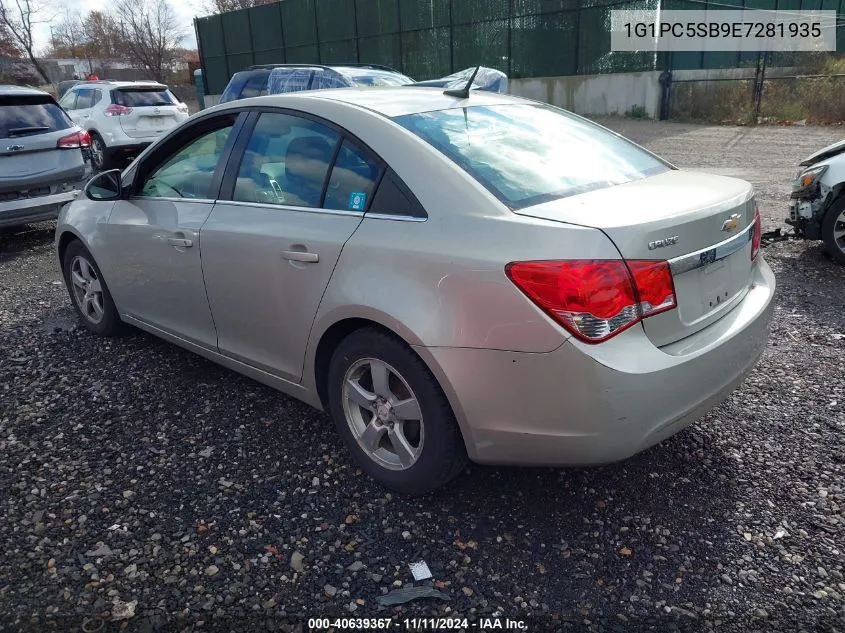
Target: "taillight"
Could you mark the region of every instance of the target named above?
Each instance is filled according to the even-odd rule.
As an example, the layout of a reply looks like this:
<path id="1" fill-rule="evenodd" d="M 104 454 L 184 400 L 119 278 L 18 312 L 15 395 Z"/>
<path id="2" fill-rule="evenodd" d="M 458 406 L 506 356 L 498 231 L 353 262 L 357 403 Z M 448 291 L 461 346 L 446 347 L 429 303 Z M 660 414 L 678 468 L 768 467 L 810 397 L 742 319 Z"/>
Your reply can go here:
<path id="1" fill-rule="evenodd" d="M 560 260 L 546 261 L 512 262 L 506 266 L 506 273 L 513 283 L 535 303 L 580 340 L 590 343 L 598 343 L 606 340 L 637 323 L 645 318 L 677 307 L 673 280 L 668 263 L 664 261 L 636 260 Z"/>
<path id="2" fill-rule="evenodd" d="M 189 111 L 187 104 L 183 103 L 179 103 L 177 106 L 178 111 L 185 113 L 188 113 Z"/>
<path id="3" fill-rule="evenodd" d="M 761 243 L 761 220 L 759 208 L 755 203 L 755 212 L 753 233 L 752 240 L 751 260 L 753 261 L 757 256 L 759 252 Z"/>
<path id="4" fill-rule="evenodd" d="M 87 131 L 83 131 L 75 133 L 60 138 L 57 143 L 57 148 L 64 149 L 86 148 L 90 146 L 90 137 Z"/>
<path id="5" fill-rule="evenodd" d="M 123 105 L 117 104 L 111 104 L 105 108 L 104 112 L 105 116 L 113 117 L 116 116 L 124 116 L 129 114 L 132 112 L 132 108 Z"/>

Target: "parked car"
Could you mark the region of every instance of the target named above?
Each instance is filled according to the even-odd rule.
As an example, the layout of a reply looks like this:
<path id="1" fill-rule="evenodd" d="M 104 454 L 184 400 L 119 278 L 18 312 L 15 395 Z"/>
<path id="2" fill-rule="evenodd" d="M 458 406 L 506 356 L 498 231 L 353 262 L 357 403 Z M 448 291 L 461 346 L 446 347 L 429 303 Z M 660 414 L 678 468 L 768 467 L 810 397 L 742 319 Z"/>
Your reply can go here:
<path id="1" fill-rule="evenodd" d="M 409 493 L 429 492 L 459 474 L 467 459 L 490 464 L 585 465 L 622 460 L 674 434 L 723 401 L 750 372 L 767 343 L 776 280 L 760 253 L 760 218 L 752 185 L 733 178 L 682 171 L 608 129 L 551 106 L 498 93 L 475 91 L 467 98 L 433 88 L 339 89 L 240 100 L 203 111 L 150 146 L 123 172 L 109 171 L 92 178 L 84 196 L 64 210 L 56 227 L 56 251 L 73 304 L 89 331 L 112 336 L 122 323 L 132 324 L 331 413 L 339 433 L 362 469 L 390 488 Z"/>
<path id="2" fill-rule="evenodd" d="M 87 154 L 90 140 L 87 133 L 73 123 L 49 94 L 35 89 L 0 85 L 0 227 L 18 226 L 32 222 L 55 219 L 61 206 L 73 200 L 82 189 L 91 173 L 91 166 Z"/>
<path id="3" fill-rule="evenodd" d="M 309 90 L 345 87 L 388 87 L 415 83 L 412 79 L 387 66 L 360 64 L 346 64 L 334 66 L 327 66 L 316 64 L 271 64 L 254 66 L 234 74 L 221 95 L 220 103 L 267 94 L 279 94 Z"/>
<path id="4" fill-rule="evenodd" d="M 81 83 L 83 81 L 78 79 L 74 79 L 72 80 L 67 80 L 61 81 L 56 84 L 56 98 L 61 99 L 68 90 L 72 87 Z"/>
<path id="5" fill-rule="evenodd" d="M 796 234 L 806 239 L 823 241 L 826 252 L 838 263 L 845 265 L 845 141 L 841 141 L 822 149 L 799 162 L 801 168 L 793 181 L 789 205 L 789 216 L 785 221 L 794 227 Z"/>
<path id="6" fill-rule="evenodd" d="M 166 85 L 145 81 L 134 82 L 101 80 L 83 82 L 70 88 L 59 102 L 73 120 L 90 133 L 92 162 L 95 169 L 102 170 L 123 164 L 133 158 L 159 136 L 189 117 L 188 106 L 177 98 Z"/>

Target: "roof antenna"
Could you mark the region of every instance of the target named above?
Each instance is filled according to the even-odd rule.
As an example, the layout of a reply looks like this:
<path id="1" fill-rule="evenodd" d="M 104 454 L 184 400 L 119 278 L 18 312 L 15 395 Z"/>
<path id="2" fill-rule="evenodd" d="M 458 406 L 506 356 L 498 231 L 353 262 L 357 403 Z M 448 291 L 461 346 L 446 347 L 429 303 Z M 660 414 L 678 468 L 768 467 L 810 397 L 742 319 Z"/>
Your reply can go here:
<path id="1" fill-rule="evenodd" d="M 475 78 L 481 66 L 476 66 L 466 85 L 462 88 L 444 90 L 444 95 L 453 96 L 461 99 L 465 99 L 469 98 L 471 88 Z"/>

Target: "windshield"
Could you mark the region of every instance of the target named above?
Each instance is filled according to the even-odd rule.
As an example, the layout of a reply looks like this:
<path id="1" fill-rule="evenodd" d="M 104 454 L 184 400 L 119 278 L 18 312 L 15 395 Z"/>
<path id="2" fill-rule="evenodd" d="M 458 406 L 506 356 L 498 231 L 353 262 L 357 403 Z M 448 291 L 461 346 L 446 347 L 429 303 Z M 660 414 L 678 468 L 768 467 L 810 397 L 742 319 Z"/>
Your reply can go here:
<path id="1" fill-rule="evenodd" d="M 175 105 L 178 101 L 172 93 L 167 89 L 122 89 L 114 91 L 114 103 L 129 107 L 146 107 Z"/>
<path id="2" fill-rule="evenodd" d="M 67 129 L 71 127 L 72 123 L 62 109 L 49 96 L 31 95 L 20 96 L 6 96 L 0 97 L 0 138 L 14 138 Z"/>
<path id="3" fill-rule="evenodd" d="M 507 206 L 516 209 L 644 178 L 671 169 L 666 163 L 629 141 L 586 120 L 550 106 L 513 104 L 515 105 L 474 106 L 400 116 L 394 120 L 432 145 L 470 174 Z"/>

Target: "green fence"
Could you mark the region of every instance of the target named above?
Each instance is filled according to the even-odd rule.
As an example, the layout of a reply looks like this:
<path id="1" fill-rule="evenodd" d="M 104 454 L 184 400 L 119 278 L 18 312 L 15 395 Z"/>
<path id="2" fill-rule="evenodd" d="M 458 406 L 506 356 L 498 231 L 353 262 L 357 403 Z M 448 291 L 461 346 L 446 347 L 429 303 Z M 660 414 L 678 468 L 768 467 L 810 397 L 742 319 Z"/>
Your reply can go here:
<path id="1" fill-rule="evenodd" d="M 417 80 L 436 78 L 478 64 L 500 69 L 512 77 L 529 77 L 640 71 L 655 69 L 655 54 L 610 52 L 610 10 L 615 9 L 657 9 L 659 0 L 371 0 L 284 0 L 271 4 L 195 19 L 195 24 L 208 94 L 218 94 L 223 90 L 232 74 L 254 64 L 277 63 L 370 63 L 391 66 Z"/>
<path id="2" fill-rule="evenodd" d="M 845 0 L 284 0 L 274 3 L 196 19 L 195 24 L 208 94 L 220 94 L 234 73 L 256 63 L 370 63 L 391 66 L 418 80 L 435 78 L 478 64 L 500 69 L 513 78 L 576 75 L 650 70 L 754 67 L 758 62 L 758 53 L 708 52 L 694 53 L 610 52 L 610 11 L 614 9 L 646 10 L 669 9 L 745 8 L 766 9 L 824 9 L 845 12 Z M 773 55 L 769 66 L 789 66 L 799 64 L 811 54 L 779 53 Z M 837 50 L 845 50 L 845 20 L 837 28 Z"/>

